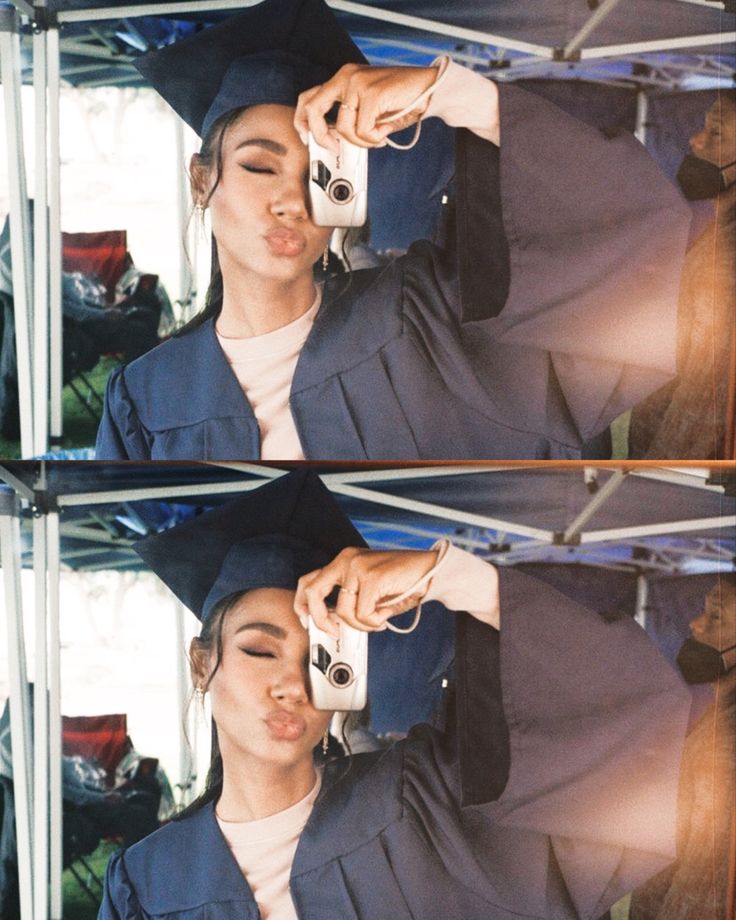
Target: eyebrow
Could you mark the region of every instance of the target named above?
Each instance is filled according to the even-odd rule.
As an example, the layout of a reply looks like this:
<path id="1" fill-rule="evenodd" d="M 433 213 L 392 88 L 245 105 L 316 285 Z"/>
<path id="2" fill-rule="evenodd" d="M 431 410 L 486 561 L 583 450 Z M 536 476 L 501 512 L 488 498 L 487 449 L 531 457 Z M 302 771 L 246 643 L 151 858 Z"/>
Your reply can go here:
<path id="1" fill-rule="evenodd" d="M 236 630 L 235 635 L 247 630 L 258 630 L 279 639 L 285 639 L 287 635 L 286 630 L 274 624 L 267 622 L 256 621 L 243 624 Z"/>
<path id="2" fill-rule="evenodd" d="M 284 145 L 271 139 L 265 138 L 254 138 L 252 139 L 247 139 L 239 143 L 235 149 L 238 150 L 247 146 L 259 146 L 279 155 L 286 155 L 287 149 Z"/>

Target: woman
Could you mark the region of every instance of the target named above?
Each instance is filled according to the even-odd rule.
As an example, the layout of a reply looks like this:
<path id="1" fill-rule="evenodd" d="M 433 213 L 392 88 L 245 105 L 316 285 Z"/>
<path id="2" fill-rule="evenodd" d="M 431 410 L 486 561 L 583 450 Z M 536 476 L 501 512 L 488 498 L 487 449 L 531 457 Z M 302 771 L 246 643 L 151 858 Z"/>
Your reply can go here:
<path id="1" fill-rule="evenodd" d="M 186 524 L 137 544 L 144 559 L 203 621 L 202 635 L 191 647 L 194 686 L 210 694 L 219 750 L 203 797 L 183 816 L 110 861 L 101 919 L 143 918 L 357 918 L 497 920 L 522 917 L 597 917 L 630 888 L 668 863 L 672 856 L 677 765 L 690 697 L 636 624 L 627 619 L 610 623 L 530 577 L 496 569 L 452 547 L 438 569 L 436 552 L 369 552 L 317 477 L 301 470 Z M 329 626 L 325 599 L 339 586 L 334 618 L 380 636 L 389 619 L 423 594 L 458 612 L 453 704 L 447 702 L 445 731 L 422 724 L 387 750 L 335 760 L 318 769 L 314 756 L 332 715 L 311 705 L 307 675 L 309 648 L 301 618 Z M 433 656 L 433 649 L 407 650 L 407 661 Z"/>
<path id="2" fill-rule="evenodd" d="M 689 215 L 678 195 L 632 137 L 608 138 L 517 86 L 493 83 L 452 63 L 432 94 L 440 68 L 370 68 L 321 0 L 268 0 L 258 6 L 140 60 L 138 69 L 205 140 L 191 171 L 195 203 L 210 210 L 219 266 L 205 312 L 188 330 L 111 376 L 97 444 L 98 459 L 485 459 L 574 458 L 612 419 L 673 375 L 677 279 Z M 308 201 L 307 128 L 325 145 L 332 144 L 324 119 L 334 104 L 340 104 L 335 128 L 342 137 L 364 147 L 381 146 L 391 131 L 434 115 L 457 129 L 453 243 L 445 250 L 422 240 L 389 266 L 334 279 L 315 290 L 311 269 L 326 247 L 330 231 L 312 223 Z"/>

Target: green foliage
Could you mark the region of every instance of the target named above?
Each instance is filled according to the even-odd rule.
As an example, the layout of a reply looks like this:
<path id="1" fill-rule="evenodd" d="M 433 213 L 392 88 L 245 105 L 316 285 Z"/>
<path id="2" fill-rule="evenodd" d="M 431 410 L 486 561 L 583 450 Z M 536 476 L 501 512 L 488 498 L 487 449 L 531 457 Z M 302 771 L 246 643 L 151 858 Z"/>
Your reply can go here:
<path id="1" fill-rule="evenodd" d="M 96 920 L 99 904 L 97 899 L 93 900 L 84 890 L 68 868 L 63 875 L 63 914 L 64 920 Z M 97 877 L 103 881 L 108 860 L 117 847 L 113 843 L 103 842 L 98 847 L 86 860 Z M 87 871 L 81 863 L 77 862 L 74 867 L 85 882 L 88 878 Z M 97 891 L 97 887 L 94 883 L 90 885 L 93 891 Z"/>

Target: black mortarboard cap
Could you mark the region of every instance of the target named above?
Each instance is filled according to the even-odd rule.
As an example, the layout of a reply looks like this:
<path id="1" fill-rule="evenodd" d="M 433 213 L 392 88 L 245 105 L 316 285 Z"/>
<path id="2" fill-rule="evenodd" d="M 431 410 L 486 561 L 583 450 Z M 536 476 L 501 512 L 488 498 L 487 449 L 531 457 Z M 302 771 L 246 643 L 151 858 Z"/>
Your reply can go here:
<path id="1" fill-rule="evenodd" d="M 328 563 L 347 546 L 366 547 L 365 542 L 315 472 L 300 469 L 272 481 L 220 507 L 202 514 L 179 526 L 137 542 L 133 548 L 182 602 L 204 622 L 218 602 L 233 593 L 264 587 L 279 587 L 293 589 L 301 576 Z"/>
<path id="2" fill-rule="evenodd" d="M 200 136 L 204 137 L 216 119 L 232 109 L 266 103 L 295 105 L 299 93 L 327 80 L 345 63 L 367 63 L 365 58 L 323 0 L 266 0 L 235 16 L 137 60 L 134 65 L 172 107 Z"/>

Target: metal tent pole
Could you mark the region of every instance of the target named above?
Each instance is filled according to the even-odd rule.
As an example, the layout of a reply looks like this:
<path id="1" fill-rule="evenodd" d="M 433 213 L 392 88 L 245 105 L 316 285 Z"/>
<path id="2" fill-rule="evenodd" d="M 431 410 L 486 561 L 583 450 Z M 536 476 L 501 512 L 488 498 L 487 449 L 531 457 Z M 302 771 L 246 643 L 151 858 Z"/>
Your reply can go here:
<path id="1" fill-rule="evenodd" d="M 15 816 L 21 920 L 31 920 L 33 913 L 33 862 L 32 857 L 33 803 L 32 738 L 30 698 L 28 689 L 20 576 L 21 570 L 21 549 L 18 498 L 10 491 L 3 488 L 0 492 L 0 560 L 2 564 L 7 621 L 9 695 Z"/>
<path id="2" fill-rule="evenodd" d="M 600 46 L 581 50 L 580 55 L 582 60 L 590 60 L 594 59 L 663 51 L 670 51 L 716 45 L 726 45 L 736 40 L 736 32 L 723 32 L 694 35 L 613 45 Z"/>
<path id="3" fill-rule="evenodd" d="M 49 866 L 50 896 L 50 917 L 54 920 L 62 920 L 63 908 L 63 888 L 62 884 L 63 864 L 62 748 L 61 685 L 60 672 L 60 536 L 58 512 L 52 511 L 46 515 L 47 542 L 49 653 L 48 664 L 49 713 L 49 792 L 50 862 Z"/>
<path id="4" fill-rule="evenodd" d="M 9 216 L 16 351 L 18 372 L 18 386 L 21 439 L 21 457 L 33 456 L 32 369 L 31 337 L 32 331 L 30 308 L 32 300 L 32 248 L 28 207 L 22 122 L 20 49 L 18 31 L 18 17 L 14 10 L 0 9 L 0 65 L 5 107 L 9 198 Z"/>
<path id="5" fill-rule="evenodd" d="M 646 628 L 648 596 L 648 581 L 644 574 L 637 575 L 637 588 L 636 603 L 635 620 L 642 628 Z"/>
<path id="6" fill-rule="evenodd" d="M 179 238 L 180 242 L 179 253 L 179 295 L 178 300 L 181 312 L 180 320 L 188 321 L 192 314 L 194 283 L 193 266 L 188 251 L 191 253 L 191 235 L 188 225 L 189 202 L 190 198 L 188 176 L 186 165 L 185 128 L 183 120 L 174 114 L 177 167 L 176 171 L 177 183 L 177 217 L 180 229 Z"/>
<path id="7" fill-rule="evenodd" d="M 182 603 L 177 600 L 174 605 L 176 637 L 175 648 L 176 658 L 177 692 L 179 715 L 179 780 L 178 784 L 181 791 L 181 805 L 188 805 L 192 798 L 192 768 L 191 733 L 189 728 L 191 721 L 188 716 L 189 676 L 185 629 L 185 609 Z"/>
<path id="8" fill-rule="evenodd" d="M 635 135 L 642 145 L 646 145 L 647 124 L 648 112 L 648 104 L 649 100 L 646 91 L 640 87 L 637 91 L 636 103 L 636 122 Z"/>
<path id="9" fill-rule="evenodd" d="M 595 493 L 586 506 L 568 526 L 564 531 L 563 542 L 567 543 L 571 542 L 579 537 L 583 528 L 594 515 L 601 506 L 607 502 L 609 498 L 623 483 L 627 474 L 624 470 L 616 470 L 603 486 Z"/>
<path id="10" fill-rule="evenodd" d="M 736 515 L 725 515 L 713 517 L 692 519 L 684 519 L 648 525 L 638 525 L 587 532 L 581 534 L 580 539 L 581 544 L 601 542 L 624 539 L 632 539 L 642 537 L 690 532 L 706 530 L 719 530 L 736 527 Z"/>
<path id="11" fill-rule="evenodd" d="M 47 33 L 42 30 L 33 35 L 33 77 L 35 104 L 35 135 L 36 139 L 35 172 L 33 265 L 34 273 L 33 326 L 34 355 L 33 414 L 33 454 L 37 456 L 46 452 L 48 441 L 48 328 L 49 310 L 48 306 L 49 286 L 48 181 L 47 78 Z"/>
<path id="12" fill-rule="evenodd" d="M 33 562 L 35 589 L 35 657 L 34 692 L 34 832 L 34 920 L 48 920 L 49 891 L 49 734 L 47 608 L 47 520 L 43 513 L 35 515 L 33 522 Z M 45 489 L 45 469 L 42 468 L 39 486 Z"/>
<path id="13" fill-rule="evenodd" d="M 504 532 L 551 542 L 554 538 L 554 532 L 480 514 L 476 514 L 435 504 L 382 493 L 376 490 L 363 488 L 331 482 L 327 485 L 331 492 L 367 501 L 367 502 L 392 507 L 398 510 L 407 510 L 433 517 L 493 530 L 500 530 Z"/>
<path id="14" fill-rule="evenodd" d="M 567 58 L 579 49 L 585 40 L 594 30 L 612 11 L 622 0 L 605 0 L 602 4 L 596 8 L 590 17 L 582 27 L 564 47 L 563 57 Z"/>
<path id="15" fill-rule="evenodd" d="M 48 194 L 49 208 L 49 386 L 50 410 L 50 444 L 59 445 L 63 432 L 62 403 L 63 373 L 62 273 L 62 249 L 60 183 L 60 67 L 59 28 L 50 28 L 47 34 L 47 48 L 48 52 L 49 170 Z"/>

